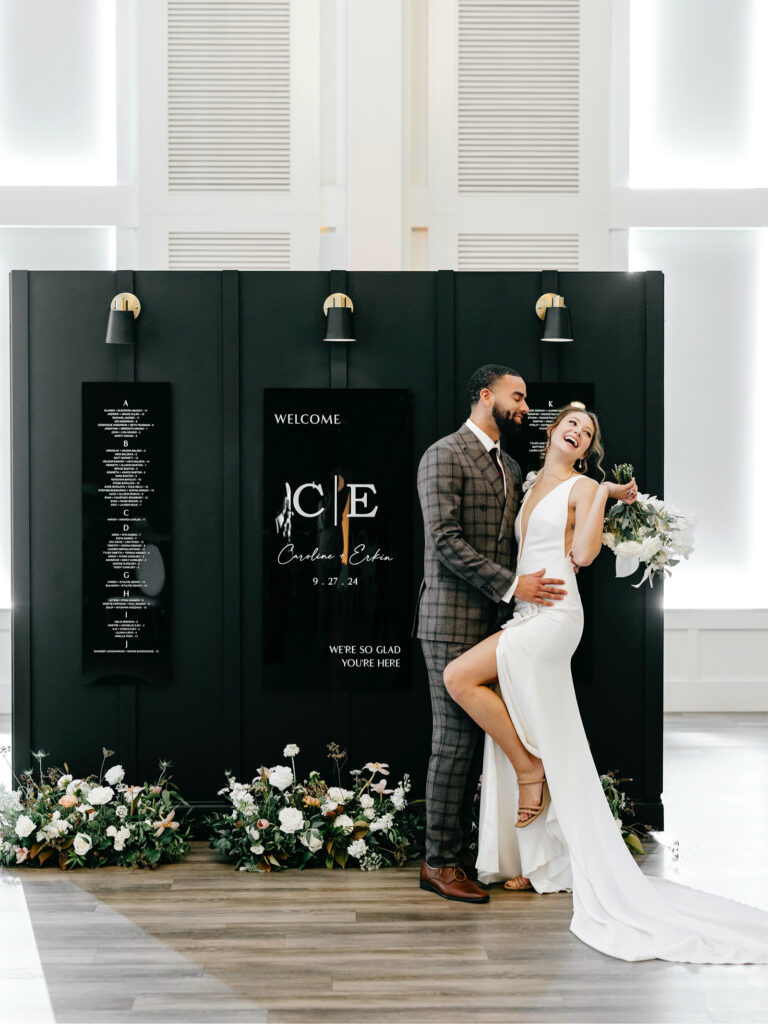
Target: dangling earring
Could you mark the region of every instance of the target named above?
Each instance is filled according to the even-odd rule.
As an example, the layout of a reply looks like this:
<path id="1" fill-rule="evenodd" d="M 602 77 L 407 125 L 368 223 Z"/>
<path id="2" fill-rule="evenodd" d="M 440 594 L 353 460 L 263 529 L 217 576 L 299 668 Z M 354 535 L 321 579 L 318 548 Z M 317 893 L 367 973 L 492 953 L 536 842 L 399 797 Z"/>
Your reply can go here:
<path id="1" fill-rule="evenodd" d="M 580 458 L 577 468 L 579 472 L 584 472 L 584 462 L 583 458 Z"/>

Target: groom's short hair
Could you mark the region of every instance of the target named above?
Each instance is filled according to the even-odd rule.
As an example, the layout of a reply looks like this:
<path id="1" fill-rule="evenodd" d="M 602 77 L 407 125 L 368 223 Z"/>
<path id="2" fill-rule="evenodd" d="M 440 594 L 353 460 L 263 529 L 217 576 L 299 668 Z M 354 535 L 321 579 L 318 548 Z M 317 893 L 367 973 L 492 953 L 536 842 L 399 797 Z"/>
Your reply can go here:
<path id="1" fill-rule="evenodd" d="M 480 367 L 473 373 L 468 382 L 468 390 L 470 405 L 474 406 L 479 400 L 481 391 L 486 388 L 492 388 L 497 381 L 506 375 L 521 377 L 522 375 L 516 370 L 505 365 L 497 364 L 487 364 Z"/>

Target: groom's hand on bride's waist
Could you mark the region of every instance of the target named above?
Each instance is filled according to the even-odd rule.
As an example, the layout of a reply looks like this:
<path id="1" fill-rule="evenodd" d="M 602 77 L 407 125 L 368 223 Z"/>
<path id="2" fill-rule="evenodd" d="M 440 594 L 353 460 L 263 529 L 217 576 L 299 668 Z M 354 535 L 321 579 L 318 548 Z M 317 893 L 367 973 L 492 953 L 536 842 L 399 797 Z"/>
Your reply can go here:
<path id="1" fill-rule="evenodd" d="M 567 590 L 563 589 L 565 581 L 561 579 L 545 578 L 543 569 L 538 572 L 520 576 L 514 593 L 515 600 L 538 605 L 552 606 L 554 602 L 562 600 L 567 595 Z"/>

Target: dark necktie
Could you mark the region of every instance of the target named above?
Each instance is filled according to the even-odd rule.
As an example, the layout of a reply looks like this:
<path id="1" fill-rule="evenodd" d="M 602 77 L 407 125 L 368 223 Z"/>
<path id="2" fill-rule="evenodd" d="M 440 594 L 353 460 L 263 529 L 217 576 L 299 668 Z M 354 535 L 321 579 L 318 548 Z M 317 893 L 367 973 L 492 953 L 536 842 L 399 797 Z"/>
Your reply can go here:
<path id="1" fill-rule="evenodd" d="M 490 454 L 494 463 L 503 482 L 505 481 L 504 473 L 500 462 L 499 455 L 499 450 L 493 446 L 490 450 Z"/>

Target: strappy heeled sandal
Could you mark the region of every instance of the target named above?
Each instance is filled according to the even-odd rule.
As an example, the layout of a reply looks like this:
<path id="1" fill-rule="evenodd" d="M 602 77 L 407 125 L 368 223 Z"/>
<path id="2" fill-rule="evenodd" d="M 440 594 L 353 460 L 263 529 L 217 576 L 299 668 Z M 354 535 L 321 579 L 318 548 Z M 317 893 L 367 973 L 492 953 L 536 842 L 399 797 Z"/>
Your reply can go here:
<path id="1" fill-rule="evenodd" d="M 508 891 L 532 891 L 533 887 L 529 880 L 525 876 L 519 875 L 504 882 L 504 889 Z"/>
<path id="2" fill-rule="evenodd" d="M 523 820 L 518 819 L 515 823 L 515 828 L 524 828 L 531 824 L 545 809 L 549 801 L 549 796 L 546 777 L 540 779 L 530 780 L 523 782 L 518 781 L 518 786 L 525 785 L 533 785 L 538 783 L 542 783 L 542 788 L 541 801 L 539 805 L 525 805 L 519 804 L 518 809 L 518 816 L 523 813 L 530 816 Z"/>

